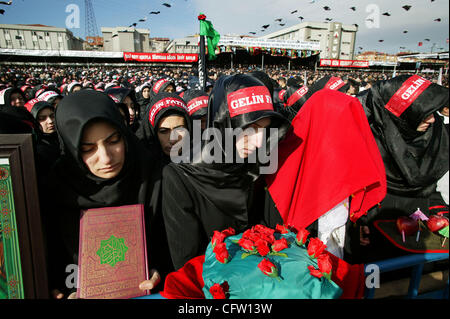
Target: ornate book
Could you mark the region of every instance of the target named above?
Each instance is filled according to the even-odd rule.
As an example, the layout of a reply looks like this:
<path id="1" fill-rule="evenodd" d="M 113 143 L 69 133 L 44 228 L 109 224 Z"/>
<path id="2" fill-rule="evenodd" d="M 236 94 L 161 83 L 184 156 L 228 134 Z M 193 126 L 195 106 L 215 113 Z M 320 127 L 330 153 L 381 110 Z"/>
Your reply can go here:
<path id="1" fill-rule="evenodd" d="M 99 208 L 82 211 L 80 223 L 79 258 L 79 265 L 77 298 L 105 299 L 131 298 L 149 294 L 139 289 L 139 284 L 143 281 L 148 279 L 147 255 L 143 205 L 127 205 L 129 206 Z"/>

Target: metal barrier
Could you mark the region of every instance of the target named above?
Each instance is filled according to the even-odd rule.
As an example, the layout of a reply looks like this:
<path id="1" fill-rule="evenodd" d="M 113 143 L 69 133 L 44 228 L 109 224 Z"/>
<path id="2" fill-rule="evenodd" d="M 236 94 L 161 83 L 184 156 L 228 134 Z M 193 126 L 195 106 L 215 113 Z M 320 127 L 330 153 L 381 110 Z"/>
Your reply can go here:
<path id="1" fill-rule="evenodd" d="M 444 289 L 418 295 L 418 292 L 423 270 L 424 264 L 449 259 L 449 253 L 426 253 L 424 254 L 415 254 L 379 261 L 370 264 L 373 265 L 377 265 L 381 273 L 412 267 L 412 271 L 407 296 L 404 298 L 411 299 L 448 299 L 449 288 L 449 284 L 448 280 L 445 288 Z M 365 297 L 367 299 L 373 299 L 376 288 L 366 288 Z M 369 274 L 368 268 L 366 264 L 366 275 Z"/>

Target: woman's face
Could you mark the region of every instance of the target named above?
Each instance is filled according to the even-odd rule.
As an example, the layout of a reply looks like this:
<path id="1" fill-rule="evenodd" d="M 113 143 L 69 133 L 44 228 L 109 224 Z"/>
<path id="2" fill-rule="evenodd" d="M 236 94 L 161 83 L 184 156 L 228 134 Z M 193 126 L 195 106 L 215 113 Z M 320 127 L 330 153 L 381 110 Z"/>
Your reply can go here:
<path id="1" fill-rule="evenodd" d="M 175 115 L 171 115 L 161 119 L 158 124 L 157 133 L 162 149 L 165 154 L 169 156 L 172 148 L 177 142 L 181 141 L 186 134 L 186 124 L 185 120 L 183 116 Z"/>
<path id="2" fill-rule="evenodd" d="M 55 132 L 55 116 L 54 112 L 50 107 L 49 109 L 48 107 L 43 109 L 38 112 L 37 119 L 40 125 L 43 132 L 47 134 L 50 134 Z"/>
<path id="3" fill-rule="evenodd" d="M 83 88 L 79 85 L 75 85 L 72 90 L 71 93 L 74 93 L 81 90 Z"/>
<path id="4" fill-rule="evenodd" d="M 245 128 L 245 130 L 238 137 L 236 143 L 236 148 L 238 153 L 241 158 L 246 158 L 256 150 L 262 146 L 264 133 L 264 128 L 269 126 L 271 122 L 271 118 L 263 118 Z"/>
<path id="5" fill-rule="evenodd" d="M 134 122 L 135 118 L 135 110 L 134 108 L 135 106 L 132 100 L 129 96 L 126 96 L 123 102 L 126 106 L 127 105 L 130 116 L 130 124 L 131 126 Z"/>
<path id="6" fill-rule="evenodd" d="M 174 93 L 175 91 L 175 87 L 173 85 L 169 85 L 165 88 L 164 92 Z"/>
<path id="7" fill-rule="evenodd" d="M 10 97 L 11 102 L 11 106 L 18 107 L 24 107 L 25 105 L 25 101 L 23 97 L 20 93 L 12 93 Z"/>
<path id="8" fill-rule="evenodd" d="M 142 92 L 142 96 L 146 99 L 150 97 L 150 89 L 147 87 L 143 89 Z"/>
<path id="9" fill-rule="evenodd" d="M 417 131 L 420 132 L 424 132 L 428 129 L 431 124 L 435 122 L 435 119 L 433 114 L 430 114 L 425 120 L 421 122 L 417 128 Z"/>
<path id="10" fill-rule="evenodd" d="M 80 145 L 81 158 L 92 174 L 98 177 L 106 179 L 110 179 L 115 177 L 119 174 L 123 167 L 125 162 L 125 142 L 123 137 L 117 128 L 106 122 L 100 121 L 102 122 L 94 122 L 89 124 L 84 128 L 82 138 Z"/>

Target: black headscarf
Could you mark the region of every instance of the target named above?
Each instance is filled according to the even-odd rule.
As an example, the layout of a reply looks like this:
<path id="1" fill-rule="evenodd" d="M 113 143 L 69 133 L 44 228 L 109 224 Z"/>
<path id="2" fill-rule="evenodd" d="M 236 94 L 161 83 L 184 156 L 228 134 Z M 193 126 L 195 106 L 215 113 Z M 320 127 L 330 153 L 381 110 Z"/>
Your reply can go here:
<path id="1" fill-rule="evenodd" d="M 127 88 L 109 88 L 104 91 L 104 93 L 109 95 L 115 101 L 119 101 L 115 104 L 125 104 L 125 99 L 128 95 L 132 101 L 134 105 L 135 116 L 133 124 L 130 125 L 130 127 L 134 132 L 138 129 L 141 116 L 140 115 L 140 106 L 136 98 L 134 90 Z M 130 123 L 130 117 L 129 112 L 127 106 L 127 110 L 125 114 L 128 118 L 128 123 Z M 118 107 L 124 111 L 123 105 Z"/>
<path id="2" fill-rule="evenodd" d="M 57 179 L 62 185 L 58 190 L 62 193 L 60 198 L 66 206 L 81 209 L 140 203 L 150 206 L 154 205 L 148 195 L 152 193 L 153 185 L 151 180 L 155 181 L 159 178 L 156 169 L 158 162 L 148 153 L 144 149 L 126 126 L 120 113 L 110 98 L 103 93 L 90 90 L 82 90 L 64 98 L 56 111 L 56 127 L 64 148 L 65 155 L 57 164 L 55 168 Z M 93 120 L 104 120 L 117 128 L 124 139 L 126 144 L 126 154 L 124 167 L 117 177 L 107 180 L 100 178 L 92 174 L 82 160 L 80 150 L 80 145 L 84 127 Z"/>
<path id="3" fill-rule="evenodd" d="M 24 93 L 18 88 L 8 88 L 0 91 L 0 109 L 2 120 L 2 125 L 0 126 L 0 130 L 5 134 L 9 133 L 10 134 L 29 132 L 30 133 L 36 133 L 37 136 L 40 136 L 39 124 L 31 114 L 25 107 L 16 107 L 11 105 L 11 95 L 14 93 L 20 93 L 24 98 L 26 102 Z M 15 127 L 17 124 L 17 128 Z"/>
<path id="4" fill-rule="evenodd" d="M 188 113 L 186 104 L 183 99 L 179 97 L 176 93 L 161 92 L 154 97 L 150 106 L 142 119 L 140 128 L 136 133 L 139 139 L 141 139 L 148 148 L 156 152 L 159 152 L 163 158 L 167 161 L 166 155 L 162 151 L 157 132 L 159 122 L 165 117 L 171 115 L 178 115 L 184 117 L 189 133 L 191 130 L 191 120 Z"/>
<path id="5" fill-rule="evenodd" d="M 191 89 L 186 91 L 185 91 L 183 95 L 183 99 L 186 103 L 190 116 L 193 120 L 197 120 L 207 115 L 207 110 L 209 95 L 201 90 L 195 90 Z"/>
<path id="6" fill-rule="evenodd" d="M 161 93 L 165 91 L 168 86 L 172 85 L 174 88 L 173 94 L 174 93 L 175 93 L 176 86 L 175 86 L 174 82 L 167 78 L 161 78 L 154 83 L 150 92 L 151 101 L 151 104 L 154 104 L 153 100 L 159 92 L 160 93 Z"/>
<path id="7" fill-rule="evenodd" d="M 139 91 L 136 95 L 137 101 L 140 106 L 140 113 L 141 115 L 145 114 L 146 111 L 149 106 L 151 98 L 151 96 L 150 92 L 152 87 L 149 83 L 146 83 L 141 86 Z M 143 91 L 145 88 L 149 88 L 150 89 L 148 98 L 144 98 L 143 95 Z"/>
<path id="8" fill-rule="evenodd" d="M 448 171 L 449 163 L 448 153 L 449 147 L 449 137 L 442 120 L 435 112 L 444 106 L 448 105 L 448 89 L 439 85 L 430 82 L 418 76 L 402 75 L 389 80 L 376 82 L 370 89 L 363 92 L 357 96 L 364 108 L 382 156 L 386 170 L 388 193 L 401 196 L 414 197 L 427 197 L 435 190 L 436 182 Z M 422 92 L 417 97 L 409 100 L 413 102 L 407 107 L 399 111 L 398 107 L 403 103 L 394 102 L 395 96 L 401 95 L 405 90 L 412 87 L 417 89 L 417 93 Z M 415 131 L 421 122 L 434 112 L 435 122 L 424 132 Z M 410 99 L 409 94 L 403 95 L 406 99 Z"/>

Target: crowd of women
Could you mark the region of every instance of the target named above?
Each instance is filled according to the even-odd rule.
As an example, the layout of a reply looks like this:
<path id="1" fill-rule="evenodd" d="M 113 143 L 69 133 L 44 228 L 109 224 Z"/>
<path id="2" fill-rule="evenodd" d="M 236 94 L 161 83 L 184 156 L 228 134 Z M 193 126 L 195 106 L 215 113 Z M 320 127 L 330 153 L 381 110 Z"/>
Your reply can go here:
<path id="1" fill-rule="evenodd" d="M 78 263 L 80 210 L 135 204 L 144 204 L 149 263 L 152 270 L 150 279 L 141 284 L 141 289 L 159 290 L 167 274 L 181 268 L 190 259 L 203 254 L 214 231 L 232 227 L 239 233 L 258 223 L 273 227 L 284 224 L 296 228 L 305 228 L 324 242 L 331 253 L 350 263 L 363 263 L 402 254 L 372 227 L 375 220 L 409 215 L 419 207 L 428 216 L 437 205 L 448 211 L 448 153 L 449 143 L 448 120 L 448 88 L 417 74 L 404 74 L 391 78 L 382 73 L 340 73 L 268 69 L 264 72 L 255 69 L 209 70 L 206 88 L 202 91 L 195 70 L 152 68 L 65 68 L 9 67 L 0 71 L 0 134 L 32 133 L 33 137 L 42 218 L 47 249 L 49 285 L 55 298 L 67 297 L 71 292 L 65 285 L 66 265 Z M 276 156 L 276 171 L 262 175 L 266 162 L 252 156 L 263 148 L 267 155 Z M 228 129 L 240 130 L 231 149 L 223 147 Z M 219 160 L 208 161 L 212 139 L 219 143 Z M 195 129 L 205 132 L 215 129 L 199 141 L 191 138 Z M 189 149 L 193 150 L 181 163 L 172 159 Z M 277 135 L 270 134 L 270 129 L 276 129 Z"/>

